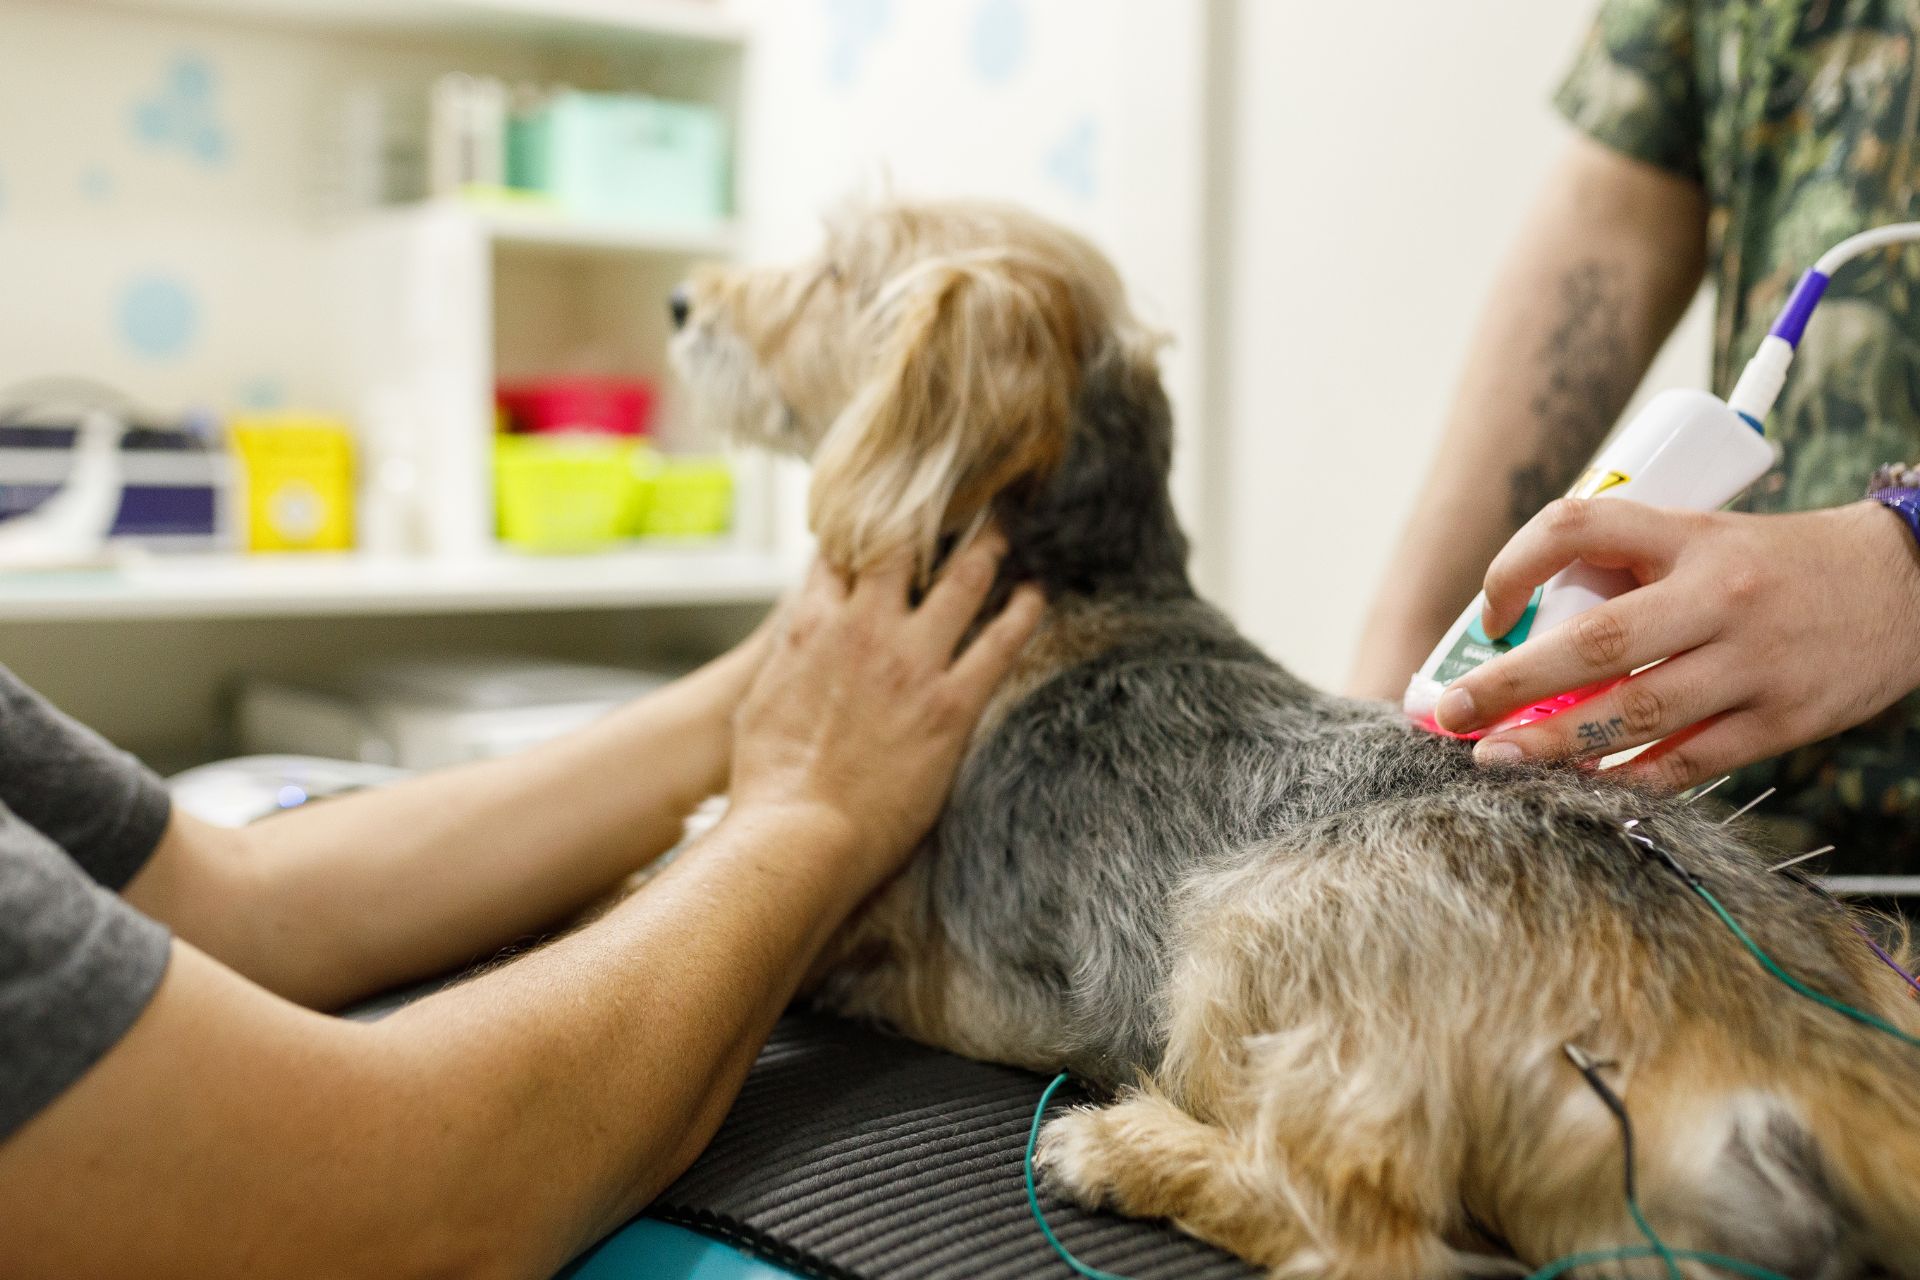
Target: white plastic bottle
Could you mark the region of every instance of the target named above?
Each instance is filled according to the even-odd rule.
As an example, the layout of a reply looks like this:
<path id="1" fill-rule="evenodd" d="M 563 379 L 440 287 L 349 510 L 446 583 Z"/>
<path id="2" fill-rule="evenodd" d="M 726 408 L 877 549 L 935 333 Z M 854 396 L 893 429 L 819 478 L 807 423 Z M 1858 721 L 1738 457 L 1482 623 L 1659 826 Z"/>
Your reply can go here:
<path id="1" fill-rule="evenodd" d="M 1714 511 L 1736 497 L 1774 465 L 1774 451 L 1755 422 L 1716 397 L 1700 390 L 1674 389 L 1659 394 L 1619 432 L 1569 490 L 1569 497 L 1624 498 L 1659 507 Z M 1486 636 L 1479 622 L 1486 598 L 1477 596 L 1411 680 L 1403 707 L 1418 723 L 1441 732 L 1433 713 L 1444 687 L 1474 668 L 1635 585 L 1631 575 L 1575 562 L 1538 589 L 1517 625 L 1497 640 Z M 1593 694 L 1592 687 L 1556 695 L 1470 737 L 1545 718 Z"/>

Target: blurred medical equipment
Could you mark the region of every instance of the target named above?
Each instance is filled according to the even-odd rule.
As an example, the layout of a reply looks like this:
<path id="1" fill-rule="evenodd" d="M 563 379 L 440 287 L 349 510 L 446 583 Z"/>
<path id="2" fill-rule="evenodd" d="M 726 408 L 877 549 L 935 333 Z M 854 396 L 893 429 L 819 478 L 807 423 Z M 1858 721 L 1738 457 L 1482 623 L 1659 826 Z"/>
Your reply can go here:
<path id="1" fill-rule="evenodd" d="M 200 766 L 175 775 L 168 784 L 174 802 L 182 811 L 221 827 L 241 827 L 268 815 L 326 798 L 384 784 L 406 776 L 406 771 L 373 764 L 287 755 L 243 757 Z"/>
<path id="2" fill-rule="evenodd" d="M 340 678 L 312 684 L 253 677 L 241 683 L 235 708 L 236 736 L 242 750 L 256 754 L 295 754 L 409 769 L 424 769 L 510 754 L 552 739 L 668 682 L 672 675 L 543 660 L 470 656 L 385 662 L 361 667 Z"/>
<path id="3" fill-rule="evenodd" d="M 26 513 L 0 523 L 0 570 L 58 568 L 95 563 L 101 558 L 121 504 L 123 479 L 118 452 L 128 415 L 124 401 L 107 389 L 77 381 L 51 380 L 18 388 L 5 397 L 8 407 L 0 412 L 0 426 L 34 425 L 51 420 L 72 430 L 71 464 L 58 490 Z M 10 469 L 20 470 L 17 458 Z M 10 479 L 0 472 L 0 483 Z"/>

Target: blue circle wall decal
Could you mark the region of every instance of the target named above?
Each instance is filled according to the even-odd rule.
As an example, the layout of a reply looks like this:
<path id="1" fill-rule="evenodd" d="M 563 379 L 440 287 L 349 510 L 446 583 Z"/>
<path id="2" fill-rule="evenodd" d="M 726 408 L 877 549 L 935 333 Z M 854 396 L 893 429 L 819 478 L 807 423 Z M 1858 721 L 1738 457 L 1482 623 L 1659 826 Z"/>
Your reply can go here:
<path id="1" fill-rule="evenodd" d="M 971 37 L 972 64 L 978 77 L 987 83 L 1001 83 L 1011 79 L 1025 61 L 1028 41 L 1027 12 L 1022 0 L 984 0 L 976 10 Z"/>
<path id="2" fill-rule="evenodd" d="M 189 350 L 197 336 L 199 327 L 199 307 L 191 290 L 176 279 L 159 275 L 135 277 L 121 293 L 119 316 L 122 337 L 134 352 L 147 358 L 163 360 L 176 358 Z"/>
<path id="3" fill-rule="evenodd" d="M 181 98 L 191 100 L 202 100 L 211 96 L 214 77 L 213 69 L 203 57 L 197 54 L 187 53 L 176 58 L 170 73 L 171 89 Z"/>
<path id="4" fill-rule="evenodd" d="M 280 379 L 271 375 L 260 375 L 248 379 L 242 383 L 239 393 L 240 403 L 246 408 L 256 410 L 271 410 L 285 407 L 288 401 L 285 388 Z"/>
<path id="5" fill-rule="evenodd" d="M 226 158 L 227 145 L 225 134 L 217 127 L 208 125 L 197 129 L 191 137 L 190 146 L 197 158 L 210 165 L 218 165 Z"/>
<path id="6" fill-rule="evenodd" d="M 183 53 L 167 68 L 159 88 L 133 104 L 131 118 L 134 136 L 142 145 L 163 150 L 176 150 L 211 168 L 225 164 L 232 149 L 230 132 L 223 122 L 221 108 L 217 100 L 218 78 L 213 64 L 197 53 Z"/>
<path id="7" fill-rule="evenodd" d="M 133 114 L 134 131 L 138 139 L 147 144 L 157 146 L 166 144 L 172 136 L 173 126 L 167 103 L 160 100 L 150 100 L 136 103 Z"/>
<path id="8" fill-rule="evenodd" d="M 867 50 L 885 34 L 891 21 L 891 0 L 826 0 L 828 51 L 827 80 L 834 85 L 845 88 L 857 82 L 861 75 Z"/>
<path id="9" fill-rule="evenodd" d="M 1076 120 L 1068 131 L 1044 157 L 1043 166 L 1048 178 L 1058 187 L 1082 201 L 1091 201 L 1098 194 L 1097 153 L 1100 129 L 1096 120 L 1089 116 Z"/>

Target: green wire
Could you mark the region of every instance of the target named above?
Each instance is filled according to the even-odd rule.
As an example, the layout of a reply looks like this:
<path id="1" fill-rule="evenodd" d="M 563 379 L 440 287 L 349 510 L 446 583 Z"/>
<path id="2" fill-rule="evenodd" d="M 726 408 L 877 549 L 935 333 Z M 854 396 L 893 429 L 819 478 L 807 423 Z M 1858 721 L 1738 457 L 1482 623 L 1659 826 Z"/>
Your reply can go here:
<path id="1" fill-rule="evenodd" d="M 1648 1241 L 1647 1245 L 1576 1254 L 1557 1260 L 1529 1276 L 1527 1280 L 1552 1280 L 1581 1266 L 1603 1262 L 1656 1257 L 1663 1260 L 1671 1277 L 1678 1275 L 1676 1260 L 1697 1261 L 1725 1271 L 1762 1280 L 1786 1280 L 1779 1274 L 1753 1264 L 1706 1252 L 1670 1250 L 1653 1230 L 1636 1199 L 1630 1196 L 1626 1202 L 1635 1224 Z M 1769 974 L 1799 995 L 1848 1018 L 1889 1035 L 1909 1045 L 1920 1047 L 1920 1040 L 1876 1016 L 1813 989 L 1784 971 L 1753 939 L 1704 885 L 1688 876 L 1690 886 Z"/>
<path id="2" fill-rule="evenodd" d="M 1771 975 L 1796 993 L 1852 1020 L 1880 1031 L 1914 1047 L 1920 1047 L 1920 1039 L 1906 1033 L 1875 1015 L 1858 1009 L 1809 987 L 1781 969 L 1771 957 L 1763 951 L 1709 890 L 1696 882 L 1691 886 L 1743 945 Z"/>
<path id="3" fill-rule="evenodd" d="M 1070 1268 L 1088 1280 L 1125 1280 L 1125 1278 L 1090 1266 L 1077 1259 L 1058 1239 L 1048 1224 L 1037 1194 L 1034 1172 L 1034 1155 L 1045 1111 L 1055 1093 L 1069 1078 L 1069 1073 L 1062 1072 L 1046 1087 L 1036 1108 L 1025 1151 L 1025 1185 L 1029 1205 L 1040 1230 L 1053 1249 Z"/>
<path id="4" fill-rule="evenodd" d="M 1656 1256 L 1662 1260 L 1670 1280 L 1684 1280 L 1677 1263 L 1675 1254 L 1653 1230 L 1636 1198 L 1629 1198 L 1627 1203 L 1631 1216 Z"/>

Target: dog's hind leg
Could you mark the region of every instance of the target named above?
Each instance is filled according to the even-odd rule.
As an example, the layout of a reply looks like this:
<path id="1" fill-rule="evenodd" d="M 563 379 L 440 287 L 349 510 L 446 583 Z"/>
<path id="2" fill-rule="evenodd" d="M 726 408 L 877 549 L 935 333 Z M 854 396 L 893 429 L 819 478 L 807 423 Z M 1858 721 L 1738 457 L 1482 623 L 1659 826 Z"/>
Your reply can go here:
<path id="1" fill-rule="evenodd" d="M 1121 1110 L 1135 1122 L 1088 1126 L 1116 1145 L 1131 1137 L 1130 1160 L 1112 1156 L 1104 1163 L 1136 1170 L 1114 1176 L 1157 1188 L 1157 1199 L 1115 1197 L 1129 1211 L 1164 1215 L 1283 1276 L 1329 1280 L 1437 1280 L 1464 1274 L 1474 1233 L 1458 1192 L 1462 1141 L 1448 1114 L 1460 1067 L 1441 1042 L 1422 1034 L 1421 1006 L 1450 1007 L 1427 987 L 1432 970 L 1411 963 L 1402 920 L 1366 911 L 1375 858 L 1338 858 L 1331 841 L 1311 860 L 1272 845 L 1240 866 L 1190 883 L 1182 906 L 1176 961 L 1168 985 L 1167 1049 L 1151 1084 L 1154 1112 L 1131 1100 Z"/>
<path id="2" fill-rule="evenodd" d="M 1089 1207 L 1106 1207 L 1130 1216 L 1168 1219 L 1188 1233 L 1284 1277 L 1348 1280 L 1386 1276 L 1418 1278 L 1456 1275 L 1455 1255 L 1425 1226 L 1356 1183 L 1348 1186 L 1335 1214 L 1309 1210 L 1330 1200 L 1328 1189 L 1308 1187 L 1270 1155 L 1257 1152 L 1239 1133 L 1197 1119 L 1153 1091 L 1129 1090 L 1110 1106 L 1076 1109 L 1050 1122 L 1043 1130 L 1036 1162 L 1048 1186 Z"/>
<path id="3" fill-rule="evenodd" d="M 1154 1093 L 1129 1089 L 1110 1105 L 1072 1110 L 1045 1125 L 1035 1160 L 1049 1187 L 1088 1207 L 1107 1207 L 1129 1216 L 1170 1219 L 1186 1232 L 1255 1263 L 1274 1267 L 1297 1254 L 1304 1243 L 1269 1186 L 1264 1186 L 1249 1152 L 1226 1130 L 1196 1119 Z"/>

